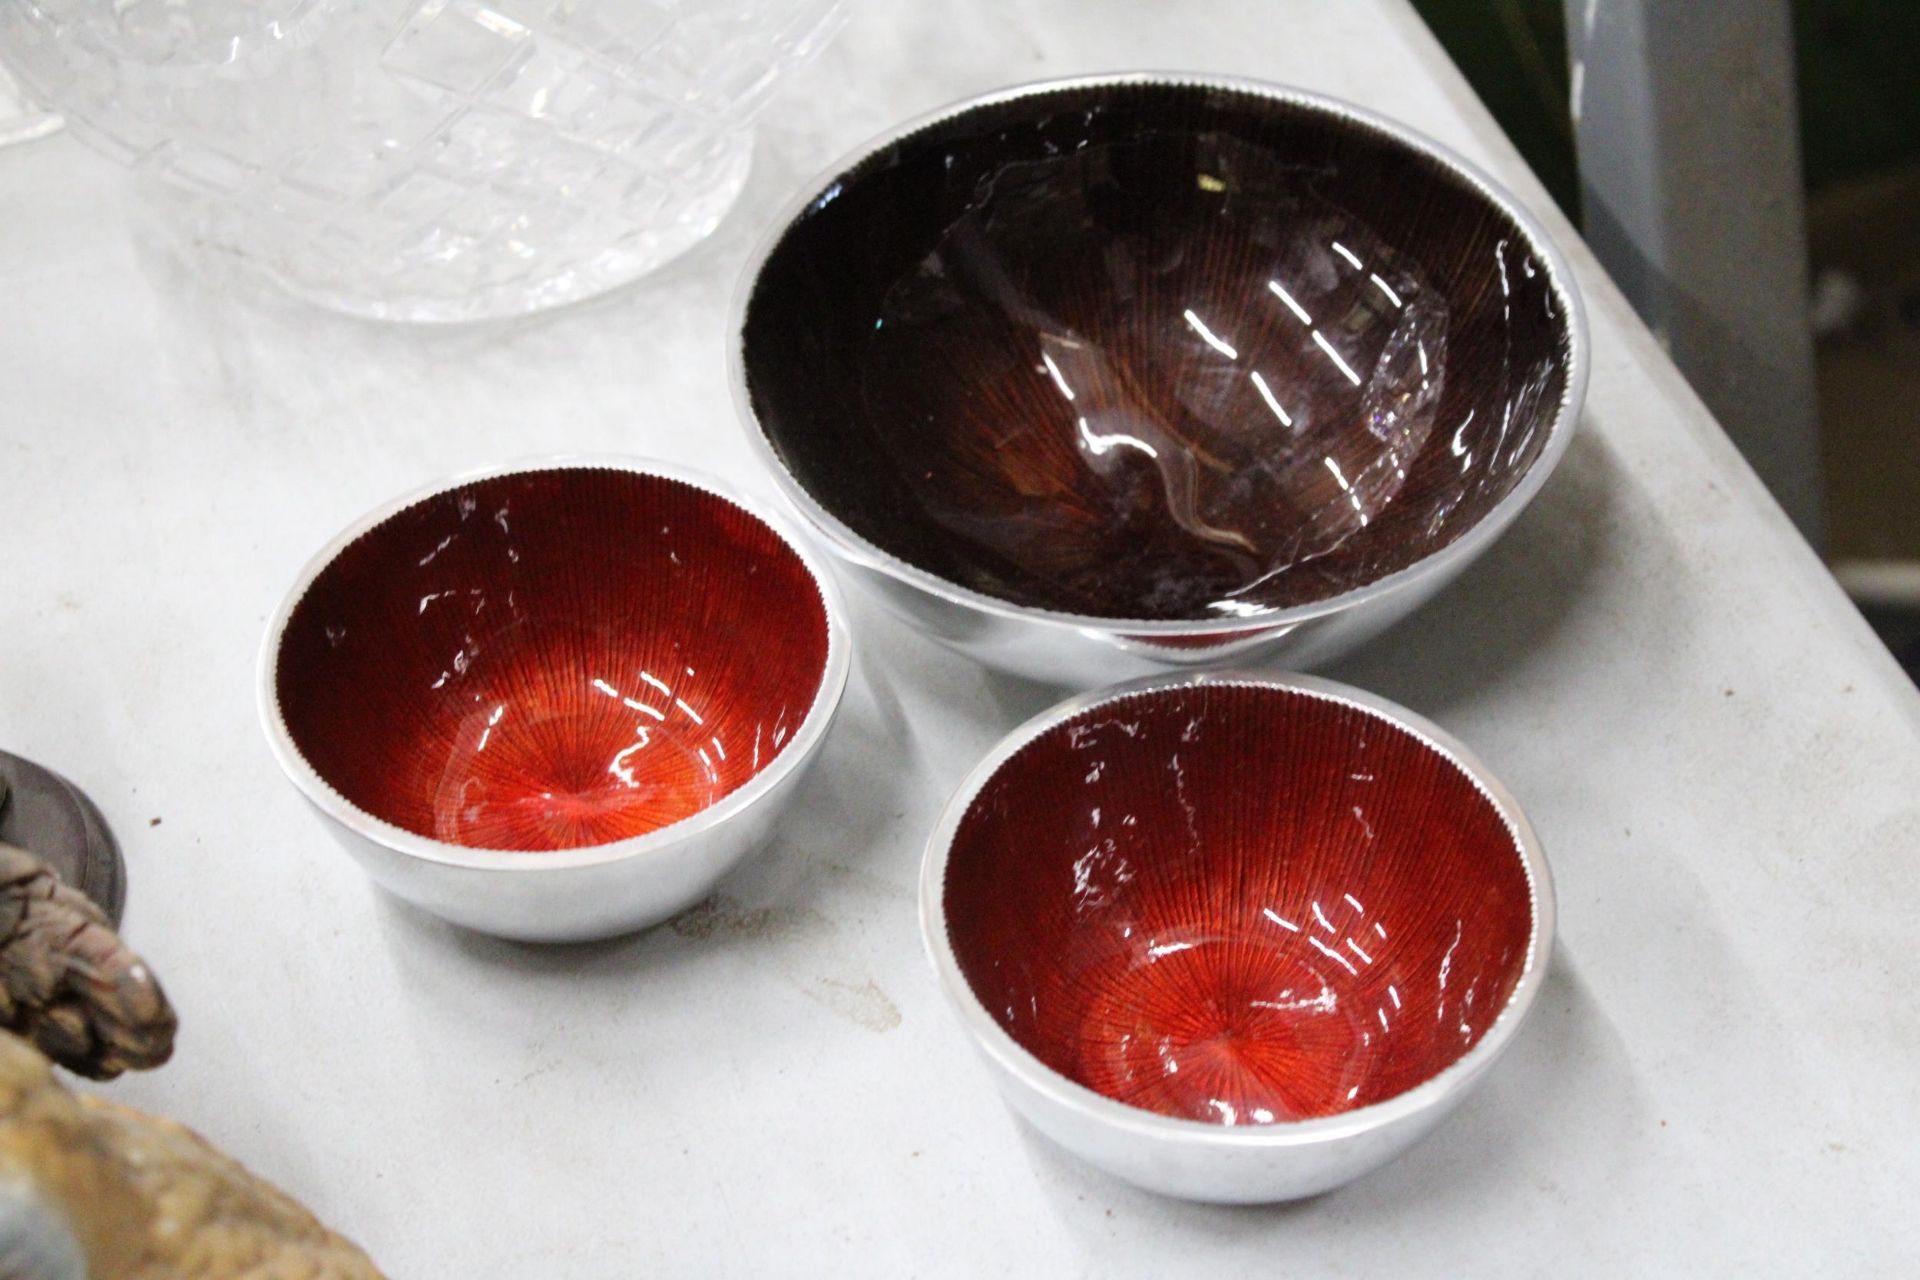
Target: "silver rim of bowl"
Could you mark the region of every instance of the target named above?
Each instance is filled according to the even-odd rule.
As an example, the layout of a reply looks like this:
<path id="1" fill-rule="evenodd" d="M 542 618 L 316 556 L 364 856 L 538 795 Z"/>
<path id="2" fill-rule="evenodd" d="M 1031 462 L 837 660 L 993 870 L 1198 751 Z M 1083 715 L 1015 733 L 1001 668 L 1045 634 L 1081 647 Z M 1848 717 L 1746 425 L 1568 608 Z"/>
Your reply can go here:
<path id="1" fill-rule="evenodd" d="M 996 615 L 1100 634 L 1200 636 L 1288 627 L 1405 590 L 1420 580 L 1467 562 L 1502 532 L 1543 486 L 1570 444 L 1584 400 L 1589 372 L 1589 337 L 1583 304 L 1569 264 L 1539 221 L 1490 175 L 1457 152 L 1395 120 L 1337 98 L 1248 78 L 1169 72 L 1103 73 L 1031 82 L 960 100 L 909 120 L 842 155 L 782 207 L 756 245 L 736 287 L 728 323 L 728 369 L 731 392 L 751 448 L 774 477 L 787 500 L 847 558 L 946 600 Z M 1066 90 L 1132 85 L 1214 88 L 1267 98 L 1336 116 L 1388 136 L 1442 163 L 1512 221 L 1546 265 L 1549 282 L 1562 302 L 1567 318 L 1567 382 L 1540 454 L 1512 490 L 1455 540 L 1394 573 L 1324 599 L 1248 617 L 1195 620 L 1117 619 L 1023 606 L 954 583 L 909 563 L 873 544 L 823 507 L 790 472 L 774 448 L 753 407 L 746 379 L 744 331 L 747 310 L 766 263 L 803 211 L 839 178 L 873 155 L 931 127 L 983 107 Z"/>
<path id="2" fill-rule="evenodd" d="M 1071 698 L 1040 714 L 1010 733 L 970 772 L 944 810 L 926 849 L 919 885 L 921 936 L 942 988 L 976 1043 L 1001 1067 L 1056 1105 L 1112 1128 L 1188 1145 L 1225 1148 L 1289 1148 L 1339 1140 L 1384 1127 L 1459 1097 L 1511 1040 L 1543 984 L 1555 930 L 1556 910 L 1551 877 L 1542 846 L 1516 801 L 1462 743 L 1418 714 L 1362 690 L 1310 676 L 1224 671 L 1150 676 Z M 1017 1042 L 985 1008 L 962 971 L 952 945 L 945 912 L 944 886 L 952 840 L 978 793 L 1002 766 L 1043 733 L 1091 709 L 1136 696 L 1207 685 L 1262 687 L 1348 705 L 1397 726 L 1453 764 L 1493 804 L 1510 831 L 1532 893 L 1532 924 L 1523 973 L 1495 1021 L 1467 1052 L 1415 1087 L 1373 1104 L 1315 1119 L 1231 1126 L 1164 1115 L 1105 1097 L 1055 1070 Z"/>
<path id="3" fill-rule="evenodd" d="M 387 848 L 431 862 L 474 869 L 502 869 L 538 873 L 615 862 L 669 847 L 718 825 L 755 804 L 812 755 L 826 733 L 841 700 L 850 672 L 850 638 L 835 582 L 818 556 L 780 514 L 734 491 L 707 472 L 673 463 L 609 454 L 562 454 L 530 458 L 470 471 L 417 488 L 365 514 L 332 539 L 308 561 L 268 625 L 258 661 L 257 694 L 260 714 L 270 748 L 282 770 L 313 805 L 346 828 Z M 828 625 L 828 652 L 814 700 L 786 749 L 740 788 L 704 810 L 642 835 L 598 845 L 533 853 L 465 847 L 425 837 L 385 821 L 345 798 L 311 765 L 296 744 L 281 712 L 277 683 L 277 657 L 290 616 L 316 579 L 348 545 L 391 517 L 420 502 L 470 483 L 511 475 L 567 470 L 623 471 L 681 482 L 741 509 L 770 528 L 804 565 L 821 597 Z"/>

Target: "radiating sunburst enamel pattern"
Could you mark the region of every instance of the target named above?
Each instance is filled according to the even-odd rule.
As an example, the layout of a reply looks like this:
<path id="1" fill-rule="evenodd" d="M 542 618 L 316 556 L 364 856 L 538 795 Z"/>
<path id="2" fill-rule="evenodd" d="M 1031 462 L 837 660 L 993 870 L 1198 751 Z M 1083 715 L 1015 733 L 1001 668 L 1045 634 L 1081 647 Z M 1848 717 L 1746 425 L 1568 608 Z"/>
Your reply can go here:
<path id="1" fill-rule="evenodd" d="M 1110 1098 L 1166 1115 L 1235 1126 L 1323 1117 L 1386 1100 L 1432 1078 L 1468 1051 L 1498 1018 L 1527 967 L 1534 920 L 1532 888 L 1513 828 L 1472 778 L 1430 743 L 1372 711 L 1303 691 L 1251 684 L 1205 684 L 1123 696 L 1046 730 L 1006 761 L 971 801 L 950 847 L 943 897 L 951 944 L 972 992 L 1015 1040 L 1055 1071 Z"/>
<path id="2" fill-rule="evenodd" d="M 908 564 L 1000 601 L 1119 621 L 1241 618 L 1336 596 L 1409 566 L 1461 536 L 1508 494 L 1539 456 L 1566 391 L 1571 354 L 1567 308 L 1541 255 L 1501 206 L 1444 162 L 1329 108 L 1218 87 L 1137 83 L 1066 87 L 972 108 L 882 148 L 831 184 L 782 236 L 754 282 L 740 339 L 751 406 L 777 457 L 814 501 L 860 536 Z"/>
<path id="3" fill-rule="evenodd" d="M 324 568 L 292 612 L 275 661 L 280 711 L 297 748 L 326 782 L 361 810 L 418 835 L 472 848 L 527 851 L 578 848 L 637 836 L 696 814 L 747 783 L 782 751 L 808 715 L 824 676 L 830 639 L 825 603 L 807 566 L 778 534 L 746 510 L 689 482 L 615 469 L 574 466 L 504 475 L 459 486 L 411 505 L 350 543 Z"/>

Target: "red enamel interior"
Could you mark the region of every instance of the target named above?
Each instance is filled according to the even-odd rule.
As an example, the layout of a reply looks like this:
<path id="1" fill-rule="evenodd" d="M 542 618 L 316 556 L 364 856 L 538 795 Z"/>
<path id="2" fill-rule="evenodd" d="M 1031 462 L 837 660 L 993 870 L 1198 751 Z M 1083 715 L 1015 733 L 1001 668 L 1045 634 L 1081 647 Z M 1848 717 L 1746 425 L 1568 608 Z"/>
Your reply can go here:
<path id="1" fill-rule="evenodd" d="M 1545 453 L 1574 369 L 1570 309 L 1530 234 L 1474 181 L 1400 137 L 1331 108 L 1223 86 L 1132 83 L 1064 85 L 973 106 L 882 146 L 833 180 L 787 227 L 754 280 L 739 339 L 753 416 L 780 464 L 821 509 L 875 548 L 941 580 L 1017 606 L 1112 620 L 1227 621 L 1330 599 L 1407 569 L 1461 537 L 1508 499 Z"/>
<path id="2" fill-rule="evenodd" d="M 951 846 L 943 896 L 952 946 L 974 995 L 1015 1040 L 1055 1071 L 1110 1098 L 1165 1115 L 1224 1124 L 1264 1124 L 1327 1116 L 1391 1098 L 1434 1076 L 1471 1049 L 1499 1016 L 1525 969 L 1533 925 L 1532 889 L 1513 833 L 1499 811 L 1458 765 L 1419 738 L 1374 713 L 1311 694 L 1265 686 L 1205 685 L 1143 693 L 1104 704 L 1047 730 L 1000 767 L 969 806 Z"/>
<path id="3" fill-rule="evenodd" d="M 299 751 L 326 782 L 360 809 L 415 834 L 471 848 L 554 851 L 639 836 L 698 813 L 744 785 L 780 754 L 804 721 L 824 678 L 829 642 L 825 604 L 806 564 L 771 527 L 726 499 L 677 479 L 583 466 L 477 480 L 419 501 L 354 540 L 326 566 L 294 609 L 276 655 L 280 711 Z"/>

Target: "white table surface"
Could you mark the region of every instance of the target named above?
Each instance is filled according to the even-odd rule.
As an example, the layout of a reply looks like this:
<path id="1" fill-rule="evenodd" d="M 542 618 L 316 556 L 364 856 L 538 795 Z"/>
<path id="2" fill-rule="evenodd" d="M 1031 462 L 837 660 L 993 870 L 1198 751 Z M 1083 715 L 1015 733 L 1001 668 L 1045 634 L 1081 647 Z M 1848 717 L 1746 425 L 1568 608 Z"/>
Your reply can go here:
<path id="1" fill-rule="evenodd" d="M 1625 305 L 1403 0 L 866 1 L 841 41 L 779 95 L 747 198 L 713 242 L 637 291 L 533 325 L 451 333 L 383 329 L 310 311 L 161 244 L 120 172 L 67 136 L 0 152 L 0 744 L 63 770 L 92 791 L 119 832 L 130 868 L 129 936 L 163 974 L 184 1021 L 175 1062 L 108 1091 L 191 1124 L 364 1244 L 397 1280 L 673 1274 L 999 1275 L 1913 1274 L 1920 1251 L 1920 961 L 1920 700 Z M 1582 434 L 1539 501 L 1456 588 L 1332 672 L 1425 712 L 1468 741 L 1520 797 L 1549 846 L 1563 918 L 1543 999 L 1487 1085 L 1433 1138 L 1372 1178 L 1308 1204 L 1237 1211 L 1163 1202 L 1086 1170 L 1023 1130 L 1000 1104 L 922 959 L 912 895 L 923 839 L 943 799 L 979 754 L 1055 694 L 991 676 L 855 602 L 858 656 L 843 715 L 780 841 L 703 916 L 609 945 L 542 950 L 465 935 L 382 897 L 337 850 L 267 755 L 252 700 L 261 625 L 308 554 L 365 509 L 427 480 L 496 460 L 559 449 L 628 451 L 696 462 L 771 498 L 732 418 L 721 358 L 725 304 L 748 245 L 772 206 L 836 154 L 906 115 L 1004 82 L 1139 65 L 1235 72 L 1341 94 L 1421 127 L 1502 174 L 1569 250 L 1593 320 L 1595 368 Z"/>

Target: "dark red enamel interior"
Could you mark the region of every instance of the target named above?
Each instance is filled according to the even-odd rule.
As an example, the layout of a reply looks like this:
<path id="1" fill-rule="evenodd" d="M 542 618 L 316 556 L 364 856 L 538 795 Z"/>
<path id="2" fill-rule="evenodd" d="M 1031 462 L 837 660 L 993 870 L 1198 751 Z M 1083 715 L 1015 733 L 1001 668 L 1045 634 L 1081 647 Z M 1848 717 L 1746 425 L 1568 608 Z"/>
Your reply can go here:
<path id="1" fill-rule="evenodd" d="M 1477 1043 L 1501 1012 L 1524 971 L 1532 928 L 1531 888 L 1513 833 L 1491 801 L 1451 760 L 1395 724 L 1343 703 L 1272 687 L 1213 685 L 1142 694 L 1104 704 L 1047 731 L 1000 767 L 968 808 L 952 844 L 943 893 L 950 938 L 972 993 L 1013 1038 L 1055 1071 L 1108 1097 L 1166 1115 L 1227 1124 L 1263 1124 L 1330 1115 L 1390 1098 L 1436 1075 Z"/>
<path id="2" fill-rule="evenodd" d="M 747 384 L 758 423 L 784 466 L 825 510 L 889 554 L 949 581 L 1022 606 L 1113 619 L 1215 619 L 1250 615 L 1327 598 L 1403 569 L 1460 537 L 1511 491 L 1540 455 L 1566 388 L 1570 348 L 1566 307 L 1526 234 L 1479 189 L 1442 163 L 1377 130 L 1326 110 L 1215 87 L 1130 85 L 1068 88 L 972 109 L 881 149 L 832 183 L 783 235 L 754 283 L 741 336 Z"/>
<path id="3" fill-rule="evenodd" d="M 697 813 L 744 785 L 784 749 L 808 713 L 824 676 L 829 642 L 825 605 L 806 566 L 775 531 L 733 503 L 682 481 L 612 469 L 564 468 L 482 479 L 417 502 L 353 541 L 321 572 L 291 614 L 275 662 L 280 709 L 297 748 L 324 780 L 360 809 L 415 834 L 468 847 L 513 850 L 575 849 L 640 835 Z"/>

